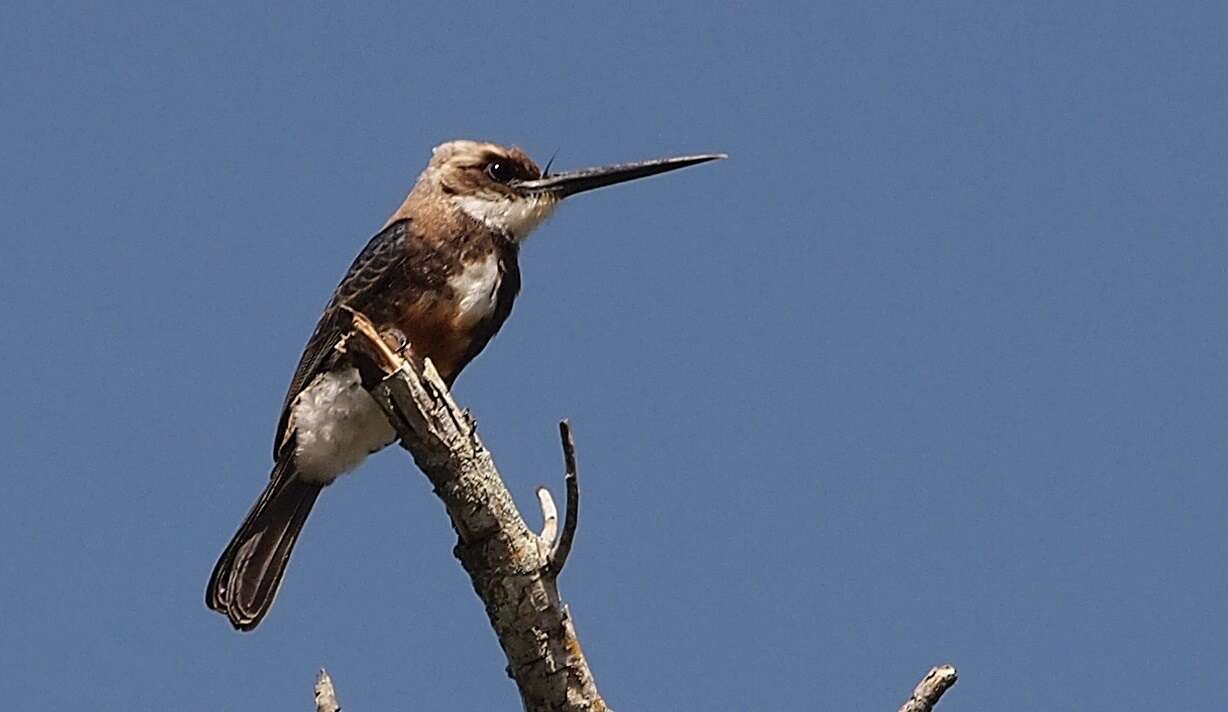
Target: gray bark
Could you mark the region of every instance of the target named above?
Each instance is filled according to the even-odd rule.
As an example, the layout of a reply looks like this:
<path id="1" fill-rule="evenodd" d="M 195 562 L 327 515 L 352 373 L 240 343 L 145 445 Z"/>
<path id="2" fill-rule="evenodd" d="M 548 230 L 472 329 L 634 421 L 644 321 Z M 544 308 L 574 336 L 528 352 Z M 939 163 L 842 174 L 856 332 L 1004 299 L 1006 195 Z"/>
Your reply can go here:
<path id="1" fill-rule="evenodd" d="M 899 708 L 898 712 L 931 712 L 943 694 L 958 680 L 956 669 L 948 664 L 932 668 L 916 686 L 911 697 Z"/>
<path id="2" fill-rule="evenodd" d="M 567 455 L 568 504 L 561 535 L 545 540 L 529 529 L 499 475 L 490 452 L 482 444 L 470 414 L 458 407 L 429 360 L 422 369 L 392 352 L 361 315 L 355 314 L 355 331 L 340 348 L 347 350 L 363 375 L 365 386 L 385 411 L 402 444 L 429 479 L 447 511 L 459 539 L 453 553 L 467 572 L 507 658 L 507 672 L 517 685 L 527 712 L 599 712 L 609 709 L 598 692 L 567 609 L 558 593 L 557 578 L 571 545 L 578 500 L 569 428 L 563 423 L 564 448 Z"/>
<path id="3" fill-rule="evenodd" d="M 341 712 L 341 708 L 336 696 L 331 678 L 325 669 L 321 669 L 317 677 L 314 689 L 315 697 L 316 712 Z"/>

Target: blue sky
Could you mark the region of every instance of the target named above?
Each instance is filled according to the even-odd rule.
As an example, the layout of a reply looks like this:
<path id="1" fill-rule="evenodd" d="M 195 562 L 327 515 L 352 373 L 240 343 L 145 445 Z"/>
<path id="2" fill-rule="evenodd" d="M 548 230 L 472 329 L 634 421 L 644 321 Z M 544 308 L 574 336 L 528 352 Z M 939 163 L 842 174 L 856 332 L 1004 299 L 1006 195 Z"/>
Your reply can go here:
<path id="1" fill-rule="evenodd" d="M 0 31 L 0 211 L 5 223 L 0 442 L 8 473 L 0 508 L 1 691 L 14 709 L 308 709 L 315 669 L 329 667 L 347 710 L 517 708 L 517 697 L 478 601 L 450 552 L 454 537 L 425 480 L 399 451 L 387 451 L 326 493 L 308 525 L 275 608 L 255 634 L 240 636 L 201 602 L 210 566 L 263 484 L 283 389 L 320 309 L 349 261 L 401 200 L 437 142 L 463 136 L 516 144 L 562 168 L 702 151 L 728 151 L 730 160 L 575 198 L 524 247 L 524 292 L 508 325 L 457 383 L 511 488 L 536 525 L 533 487 L 562 484 L 555 421 L 568 416 L 576 426 L 585 495 L 583 523 L 562 585 L 603 694 L 619 710 L 893 709 L 931 664 L 954 662 L 962 679 L 941 705 L 948 710 L 1202 709 L 1223 698 L 1226 624 L 1228 261 L 1225 177 L 1228 113 L 1224 10 L 1214 3 L 964 3 L 755 5 L 294 5 L 34 4 L 6 9 Z"/>

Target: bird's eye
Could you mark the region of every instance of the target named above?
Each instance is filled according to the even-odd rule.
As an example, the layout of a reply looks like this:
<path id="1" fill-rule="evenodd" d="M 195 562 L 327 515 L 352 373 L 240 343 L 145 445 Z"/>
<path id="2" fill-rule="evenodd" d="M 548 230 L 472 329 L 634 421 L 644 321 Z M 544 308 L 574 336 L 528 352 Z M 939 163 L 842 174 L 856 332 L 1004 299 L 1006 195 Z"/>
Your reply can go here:
<path id="1" fill-rule="evenodd" d="M 516 175 L 514 167 L 510 162 L 495 160 L 487 164 L 486 171 L 487 175 L 493 180 L 500 183 L 506 183 L 515 178 Z"/>

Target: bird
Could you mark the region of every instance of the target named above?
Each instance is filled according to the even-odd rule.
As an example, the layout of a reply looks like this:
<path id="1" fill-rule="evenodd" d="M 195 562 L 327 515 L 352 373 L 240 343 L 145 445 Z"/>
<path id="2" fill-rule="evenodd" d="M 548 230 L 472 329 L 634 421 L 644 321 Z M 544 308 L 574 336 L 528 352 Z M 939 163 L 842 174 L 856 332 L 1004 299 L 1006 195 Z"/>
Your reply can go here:
<path id="1" fill-rule="evenodd" d="M 554 173 L 540 168 L 523 150 L 480 141 L 457 140 L 439 144 L 402 204 L 355 258 L 328 302 L 298 362 L 284 400 L 274 440 L 274 464 L 268 482 L 216 563 L 206 589 L 207 607 L 226 616 L 235 630 L 250 631 L 257 627 L 272 606 L 303 525 L 323 489 L 397 438 L 382 410 L 363 387 L 357 370 L 336 347 L 350 329 L 351 310 L 363 313 L 382 334 L 399 340 L 408 356 L 420 365 L 429 358 L 449 388 L 466 365 L 479 354 L 508 318 L 521 287 L 518 257 L 521 244 L 566 198 L 586 191 L 728 157 L 720 153 L 680 156 Z"/>

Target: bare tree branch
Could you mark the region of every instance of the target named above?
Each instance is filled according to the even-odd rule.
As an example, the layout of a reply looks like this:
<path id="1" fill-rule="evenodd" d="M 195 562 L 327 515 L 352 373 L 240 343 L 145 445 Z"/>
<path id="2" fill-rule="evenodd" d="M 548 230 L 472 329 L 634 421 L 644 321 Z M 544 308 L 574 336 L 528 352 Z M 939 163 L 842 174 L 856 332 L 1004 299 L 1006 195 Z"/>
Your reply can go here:
<path id="1" fill-rule="evenodd" d="M 566 508 L 561 536 L 556 541 L 549 557 L 549 570 L 555 577 L 561 572 L 570 553 L 578 525 L 579 491 L 574 437 L 570 424 L 566 419 L 559 423 L 560 434 L 565 461 Z"/>
<path id="2" fill-rule="evenodd" d="M 565 464 L 566 506 L 560 532 L 558 511 L 548 488 L 538 487 L 537 496 L 544 520 L 540 535 L 529 530 L 477 433 L 473 418 L 455 404 L 446 386 L 428 359 L 420 365 L 402 358 L 361 313 L 353 312 L 354 329 L 337 348 L 349 354 L 361 373 L 364 385 L 384 410 L 393 428 L 444 504 L 459 539 L 453 552 L 469 575 L 508 660 L 507 673 L 517 683 L 526 712 L 608 712 L 584 656 L 568 610 L 559 597 L 556 578 L 568 559 L 578 525 L 579 493 L 574 436 L 566 419 L 559 424 Z M 929 712 L 958 678 L 954 666 L 944 665 L 930 669 L 898 712 Z M 340 712 L 329 676 L 322 669 L 316 685 L 317 712 Z"/>
<path id="3" fill-rule="evenodd" d="M 476 431 L 473 418 L 457 406 L 429 359 L 420 366 L 399 357 L 362 314 L 353 313 L 355 331 L 341 345 L 358 367 L 366 387 L 385 412 L 402 443 L 431 482 L 435 493 L 443 502 L 459 539 L 453 552 L 469 575 L 508 660 L 507 672 L 517 684 L 527 712 L 604 712 L 609 709 L 597 689 L 568 612 L 557 591 L 557 572 L 546 549 L 524 521 Z M 570 446 L 567 515 L 555 554 L 574 537 L 578 489 L 574 484 L 574 447 L 564 425 L 565 453 Z"/>
<path id="4" fill-rule="evenodd" d="M 947 664 L 932 668 L 921 680 L 915 688 L 910 698 L 899 708 L 898 712 L 931 712 L 941 697 L 958 679 L 957 670 L 951 665 Z"/>
<path id="5" fill-rule="evenodd" d="M 341 712 L 341 707 L 337 699 L 331 678 L 325 669 L 322 668 L 318 674 L 314 688 L 316 712 Z"/>

